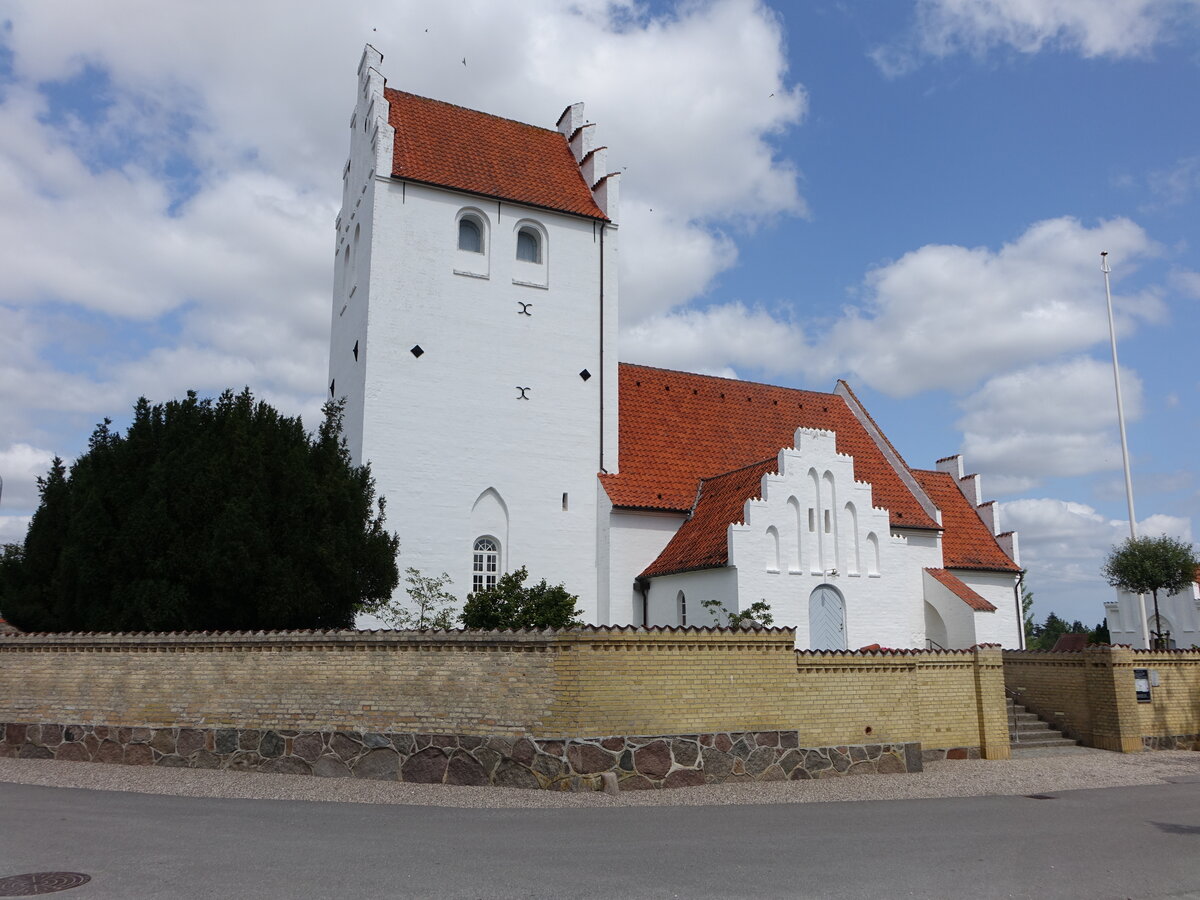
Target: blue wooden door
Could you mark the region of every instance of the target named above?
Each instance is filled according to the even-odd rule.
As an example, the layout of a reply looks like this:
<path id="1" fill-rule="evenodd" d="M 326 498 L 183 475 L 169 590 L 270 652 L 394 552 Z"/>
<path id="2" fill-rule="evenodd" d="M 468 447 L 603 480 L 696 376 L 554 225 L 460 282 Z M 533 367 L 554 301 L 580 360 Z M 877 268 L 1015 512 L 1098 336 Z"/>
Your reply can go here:
<path id="1" fill-rule="evenodd" d="M 845 625 L 845 608 L 843 598 L 838 590 L 829 585 L 820 585 L 811 593 L 809 603 L 809 628 L 811 649 L 822 649 L 843 650 L 847 648 Z"/>

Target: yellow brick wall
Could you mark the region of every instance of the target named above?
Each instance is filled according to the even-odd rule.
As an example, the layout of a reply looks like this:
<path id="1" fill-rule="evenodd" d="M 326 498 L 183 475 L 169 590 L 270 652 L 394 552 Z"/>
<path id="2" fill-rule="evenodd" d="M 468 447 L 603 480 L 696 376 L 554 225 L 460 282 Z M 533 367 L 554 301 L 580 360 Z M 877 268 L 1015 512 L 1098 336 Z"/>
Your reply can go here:
<path id="1" fill-rule="evenodd" d="M 749 631 L 583 629 L 532 634 L 288 633 L 229 635 L 77 635 L 0 637 L 0 721 L 10 722 L 389 731 L 558 737 L 691 734 L 724 731 L 799 730 L 802 747 L 920 741 L 926 748 L 981 747 L 986 757 L 1008 756 L 999 650 L 897 654 L 842 654 L 795 651 L 791 630 Z"/>
<path id="2" fill-rule="evenodd" d="M 535 734 L 554 691 L 550 644 L 536 636 L 499 641 L 430 639 L 419 636 L 344 632 L 319 635 L 62 636 L 58 638 L 18 637 L 0 645 L 0 720 L 11 722 L 171 726 L 221 726 L 481 734 Z"/>
<path id="3" fill-rule="evenodd" d="M 1090 744 L 1092 739 L 1092 721 L 1083 655 L 1079 653 L 1063 653 L 1028 651 L 1005 651 L 1003 656 L 1005 687 L 1018 695 L 1016 701 L 1066 733 Z"/>
<path id="4" fill-rule="evenodd" d="M 1168 736 L 1200 734 L 1200 650 L 1160 651 L 1131 651 L 1131 667 L 1152 669 L 1158 673 L 1160 685 L 1151 689 L 1152 703 L 1136 705 L 1141 736 Z"/>
<path id="5" fill-rule="evenodd" d="M 1006 687 L 1020 694 L 1018 701 L 1090 746 L 1125 752 L 1141 751 L 1144 737 L 1170 737 L 1200 733 L 1200 650 L 1157 652 L 1120 647 L 1099 646 L 1072 653 L 1005 651 L 1004 670 Z M 1152 703 L 1137 703 L 1133 675 L 1133 668 L 1156 669 L 1161 684 L 1151 690 Z"/>

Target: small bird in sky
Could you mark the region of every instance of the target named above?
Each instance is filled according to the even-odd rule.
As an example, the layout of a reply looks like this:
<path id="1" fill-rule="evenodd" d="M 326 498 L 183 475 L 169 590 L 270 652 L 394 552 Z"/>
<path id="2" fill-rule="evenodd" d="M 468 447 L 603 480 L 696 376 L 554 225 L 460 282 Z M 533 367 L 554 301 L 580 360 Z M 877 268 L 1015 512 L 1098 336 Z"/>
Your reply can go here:
<path id="1" fill-rule="evenodd" d="M 466 57 L 463 57 L 462 60 L 462 65 L 466 67 L 467 63 Z"/>

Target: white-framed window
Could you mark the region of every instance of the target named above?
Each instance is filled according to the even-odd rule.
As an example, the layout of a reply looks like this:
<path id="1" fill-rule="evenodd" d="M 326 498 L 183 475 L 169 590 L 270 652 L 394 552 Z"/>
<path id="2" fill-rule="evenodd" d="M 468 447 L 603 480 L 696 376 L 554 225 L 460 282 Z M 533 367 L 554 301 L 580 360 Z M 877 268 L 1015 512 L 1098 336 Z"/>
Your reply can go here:
<path id="1" fill-rule="evenodd" d="M 482 222 L 476 217 L 472 215 L 463 215 L 458 221 L 458 249 L 482 254 L 485 248 L 484 237 L 484 228 Z"/>
<path id="2" fill-rule="evenodd" d="M 687 626 L 687 614 L 686 597 L 684 591 L 679 591 L 677 597 L 678 610 L 680 626 L 685 627 Z"/>
<path id="3" fill-rule="evenodd" d="M 488 536 L 481 536 L 475 540 L 473 547 L 472 580 L 472 591 L 477 592 L 495 587 L 498 578 L 500 549 L 499 543 L 495 538 Z"/>
<path id="4" fill-rule="evenodd" d="M 540 235 L 533 227 L 525 226 L 520 228 L 517 234 L 516 251 L 516 258 L 521 261 L 537 264 L 542 264 L 542 244 Z"/>

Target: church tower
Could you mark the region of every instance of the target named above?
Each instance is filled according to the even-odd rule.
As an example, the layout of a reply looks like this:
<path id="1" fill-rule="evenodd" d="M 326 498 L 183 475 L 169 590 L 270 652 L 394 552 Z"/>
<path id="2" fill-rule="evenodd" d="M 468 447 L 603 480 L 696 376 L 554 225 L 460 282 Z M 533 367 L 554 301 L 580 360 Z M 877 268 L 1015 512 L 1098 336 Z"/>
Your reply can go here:
<path id="1" fill-rule="evenodd" d="M 425 575 L 451 574 L 453 592 L 461 598 L 516 567 L 527 566 L 532 579 L 566 584 L 592 622 L 599 616 L 597 548 L 607 527 L 596 474 L 617 471 L 617 175 L 607 173 L 605 147 L 598 147 L 581 103 L 567 107 L 552 131 L 391 89 L 379 72 L 382 56 L 369 45 L 362 56 L 336 238 L 328 396 L 346 399 L 346 437 L 355 462 L 370 462 L 379 493 L 387 500 L 387 527 L 400 532 L 400 567 L 417 567 Z"/>

